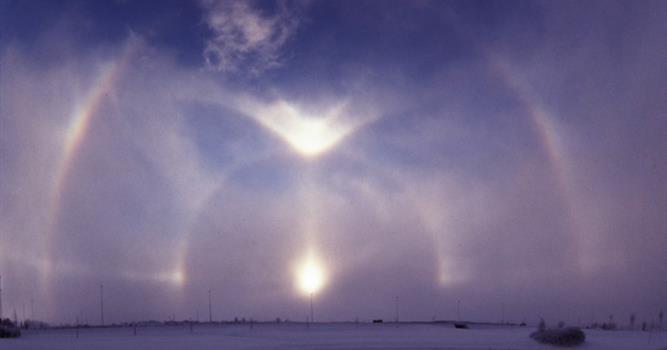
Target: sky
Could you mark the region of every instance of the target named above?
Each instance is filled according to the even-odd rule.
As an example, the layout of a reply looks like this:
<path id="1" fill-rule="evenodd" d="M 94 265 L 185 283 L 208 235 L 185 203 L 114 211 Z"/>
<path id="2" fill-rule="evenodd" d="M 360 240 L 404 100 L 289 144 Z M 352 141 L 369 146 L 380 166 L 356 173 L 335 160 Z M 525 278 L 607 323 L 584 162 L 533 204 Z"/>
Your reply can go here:
<path id="1" fill-rule="evenodd" d="M 303 1 L 8 1 L 0 1 L 0 274 L 2 278 L 2 315 L 64 323 L 83 322 L 99 325 L 101 284 L 106 324 L 167 318 L 207 320 L 210 290 L 213 319 L 308 320 L 312 296 L 315 321 L 394 319 L 398 308 L 400 320 L 460 319 L 485 321 L 589 323 L 613 320 L 624 326 L 633 312 L 639 321 L 656 321 L 659 310 L 667 308 L 667 3 L 663 1 Z"/>

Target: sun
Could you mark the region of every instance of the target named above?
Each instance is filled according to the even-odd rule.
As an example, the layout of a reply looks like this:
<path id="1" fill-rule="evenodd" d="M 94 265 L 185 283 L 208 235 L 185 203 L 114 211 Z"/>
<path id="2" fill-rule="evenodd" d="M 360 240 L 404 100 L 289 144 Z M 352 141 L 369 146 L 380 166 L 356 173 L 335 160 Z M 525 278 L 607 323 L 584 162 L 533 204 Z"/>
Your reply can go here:
<path id="1" fill-rule="evenodd" d="M 298 286 L 301 292 L 307 295 L 312 295 L 321 290 L 325 283 L 325 273 L 323 268 L 318 262 L 311 258 L 305 261 L 297 270 L 297 278 Z"/>

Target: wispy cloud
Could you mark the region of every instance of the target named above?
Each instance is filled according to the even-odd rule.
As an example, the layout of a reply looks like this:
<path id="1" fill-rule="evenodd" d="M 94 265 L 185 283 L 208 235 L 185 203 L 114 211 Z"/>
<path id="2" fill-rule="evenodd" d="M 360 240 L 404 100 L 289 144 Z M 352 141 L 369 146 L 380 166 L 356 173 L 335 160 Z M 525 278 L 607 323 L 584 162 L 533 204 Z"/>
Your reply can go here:
<path id="1" fill-rule="evenodd" d="M 204 57 L 209 68 L 225 72 L 234 72 L 244 68 L 255 74 L 281 65 L 282 61 L 281 49 L 294 34 L 299 24 L 297 16 L 284 4 L 280 2 L 274 14 L 265 14 L 254 8 L 248 2 L 204 0 L 200 2 L 207 12 L 205 16 L 206 23 L 214 36 L 208 40 L 204 52 Z"/>

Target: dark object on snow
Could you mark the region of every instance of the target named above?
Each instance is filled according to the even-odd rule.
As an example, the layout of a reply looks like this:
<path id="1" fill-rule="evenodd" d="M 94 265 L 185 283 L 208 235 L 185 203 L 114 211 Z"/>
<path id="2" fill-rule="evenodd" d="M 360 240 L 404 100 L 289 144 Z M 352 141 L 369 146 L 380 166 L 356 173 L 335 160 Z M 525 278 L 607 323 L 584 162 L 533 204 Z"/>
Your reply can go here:
<path id="1" fill-rule="evenodd" d="M 539 323 L 538 326 L 538 332 L 544 332 L 542 331 L 546 330 L 546 324 L 543 318 L 541 318 Z"/>
<path id="2" fill-rule="evenodd" d="M 611 322 L 607 323 L 603 323 L 600 328 L 604 330 L 615 330 L 617 328 L 615 323 Z"/>
<path id="3" fill-rule="evenodd" d="M 581 329 L 574 327 L 566 327 L 568 328 L 554 329 L 549 329 L 533 332 L 530 337 L 541 343 L 559 346 L 577 346 L 583 344 L 585 340 L 585 333 Z"/>
<path id="4" fill-rule="evenodd" d="M 454 322 L 454 327 L 457 329 L 467 329 L 469 328 L 467 324 L 462 322 Z"/>
<path id="5" fill-rule="evenodd" d="M 3 319 L 5 320 L 0 319 L 0 338 L 16 338 L 20 336 L 21 334 L 20 330 L 12 321 L 8 319 Z"/>
<path id="6" fill-rule="evenodd" d="M 371 322 L 376 323 L 383 323 L 383 320 L 381 319 L 375 319 Z"/>

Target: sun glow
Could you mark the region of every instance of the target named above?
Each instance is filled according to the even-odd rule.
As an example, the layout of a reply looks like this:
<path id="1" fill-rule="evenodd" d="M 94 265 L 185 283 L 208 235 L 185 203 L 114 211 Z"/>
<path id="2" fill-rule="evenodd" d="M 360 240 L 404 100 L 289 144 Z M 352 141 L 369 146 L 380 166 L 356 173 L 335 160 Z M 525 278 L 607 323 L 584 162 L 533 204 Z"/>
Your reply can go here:
<path id="1" fill-rule="evenodd" d="M 307 295 L 316 294 L 324 286 L 326 277 L 324 270 L 320 264 L 312 257 L 304 261 L 297 271 L 297 278 L 298 286 L 301 292 Z"/>

